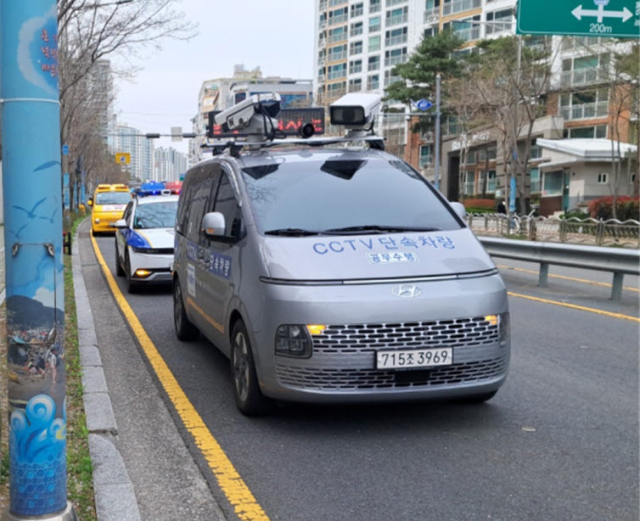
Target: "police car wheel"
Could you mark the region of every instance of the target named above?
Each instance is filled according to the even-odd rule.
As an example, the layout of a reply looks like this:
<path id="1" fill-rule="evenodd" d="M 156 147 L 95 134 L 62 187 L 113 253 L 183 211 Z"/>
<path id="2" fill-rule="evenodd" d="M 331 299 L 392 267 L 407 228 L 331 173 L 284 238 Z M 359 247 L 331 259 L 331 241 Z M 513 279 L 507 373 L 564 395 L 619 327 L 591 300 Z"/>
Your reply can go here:
<path id="1" fill-rule="evenodd" d="M 138 284 L 132 279 L 131 266 L 128 252 L 125 252 L 125 273 L 127 281 L 127 291 L 130 293 L 136 293 L 138 289 Z"/>
<path id="2" fill-rule="evenodd" d="M 122 277 L 126 274 L 125 273 L 120 262 L 118 251 L 118 245 L 117 240 L 116 238 L 115 245 L 115 256 L 116 274 L 117 276 Z"/>
<path id="3" fill-rule="evenodd" d="M 241 413 L 247 416 L 261 415 L 270 412 L 273 408 L 274 402 L 263 395 L 260 389 L 249 339 L 243 321 L 238 319 L 233 328 L 231 338 L 232 338 L 231 355 L 230 360 L 234 386 L 234 394 L 237 406 Z"/>
<path id="4" fill-rule="evenodd" d="M 185 311 L 184 304 L 180 282 L 177 278 L 174 283 L 173 292 L 174 318 L 174 329 L 179 340 L 184 341 L 192 341 L 197 339 L 199 335 L 199 331 L 196 326 L 191 323 L 188 318 Z"/>

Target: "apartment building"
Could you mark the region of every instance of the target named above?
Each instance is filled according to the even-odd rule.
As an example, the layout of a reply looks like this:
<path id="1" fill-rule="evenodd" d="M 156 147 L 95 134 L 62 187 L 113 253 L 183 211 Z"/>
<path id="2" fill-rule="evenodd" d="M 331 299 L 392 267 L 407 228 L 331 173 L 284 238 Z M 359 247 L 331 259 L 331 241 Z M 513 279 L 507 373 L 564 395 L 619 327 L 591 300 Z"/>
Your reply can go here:
<path id="1" fill-rule="evenodd" d="M 115 136 L 113 136 L 113 153 L 130 153 L 130 164 L 123 166 L 128 172 L 132 180 L 145 181 L 154 179 L 154 171 L 155 163 L 154 150 L 155 148 L 153 139 L 147 139 L 144 133 L 138 129 L 123 124 L 115 126 Z"/>
<path id="2" fill-rule="evenodd" d="M 362 91 L 384 93 L 384 88 L 396 79 L 392 67 L 407 60 L 421 40 L 445 29 L 453 30 L 465 43 L 464 49 L 472 49 L 479 40 L 514 34 L 516 0 L 315 0 L 315 23 L 314 88 L 318 102 L 327 105 L 345 93 Z M 526 39 L 526 45 L 551 47 L 552 64 L 551 92 L 547 98 L 547 116 L 535 123 L 531 177 L 526 191 L 537 199 L 555 194 L 557 172 L 545 173 L 541 148 L 535 147 L 535 139 L 608 139 L 614 93 L 607 83 L 612 56 L 612 39 L 549 36 Z M 495 129 L 488 128 L 469 136 L 461 136 L 461 130 L 455 119 L 444 116 L 440 189 L 452 200 L 481 193 L 505 198 L 508 171 Z M 414 122 L 403 114 L 388 114 L 380 116 L 377 129 L 385 135 L 390 151 L 403 157 L 427 177 L 433 179 L 435 150 L 433 133 L 413 134 L 409 131 Z M 621 120 L 621 141 L 629 142 L 637 136 L 637 123 L 629 112 Z M 614 45 L 615 52 L 622 51 L 626 43 Z M 470 151 L 464 155 L 464 165 L 460 164 L 462 148 Z"/>
<path id="3" fill-rule="evenodd" d="M 154 150 L 155 159 L 154 180 L 162 182 L 165 181 L 176 181 L 180 180 L 180 176 L 186 173 L 188 165 L 187 155 L 178 151 L 171 147 L 160 147 Z"/>

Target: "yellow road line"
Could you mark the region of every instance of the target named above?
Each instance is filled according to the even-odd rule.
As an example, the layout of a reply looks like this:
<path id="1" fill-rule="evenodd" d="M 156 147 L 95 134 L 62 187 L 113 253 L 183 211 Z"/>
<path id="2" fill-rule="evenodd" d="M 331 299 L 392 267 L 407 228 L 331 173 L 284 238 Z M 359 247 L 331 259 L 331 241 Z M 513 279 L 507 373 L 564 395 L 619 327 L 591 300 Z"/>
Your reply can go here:
<path id="1" fill-rule="evenodd" d="M 601 286 L 610 288 L 613 286 L 608 283 L 593 281 L 586 279 L 572 277 L 553 274 L 549 274 L 549 277 L 555 278 L 588 284 L 597 286 Z M 500 269 L 505 269 L 538 275 L 539 273 L 538 271 L 530 270 L 503 265 L 496 265 Z M 640 289 L 626 286 L 622 289 L 634 292 L 640 292 Z"/>
<path id="2" fill-rule="evenodd" d="M 585 311 L 609 317 L 632 321 L 640 323 L 640 318 L 627 315 L 610 312 L 605 311 L 593 308 L 590 308 L 573 304 L 550 300 L 542 298 L 510 292 L 507 293 L 510 296 L 534 301 L 568 308 L 578 310 Z"/>
<path id="3" fill-rule="evenodd" d="M 120 290 L 99 249 L 96 240 L 92 237 L 94 251 L 116 301 L 131 327 L 158 378 L 186 428 L 193 437 L 197 446 L 201 451 L 224 493 L 240 519 L 244 521 L 269 521 L 268 517 L 234 467 L 217 441 L 210 432 L 202 418 L 190 401 L 155 346 Z"/>

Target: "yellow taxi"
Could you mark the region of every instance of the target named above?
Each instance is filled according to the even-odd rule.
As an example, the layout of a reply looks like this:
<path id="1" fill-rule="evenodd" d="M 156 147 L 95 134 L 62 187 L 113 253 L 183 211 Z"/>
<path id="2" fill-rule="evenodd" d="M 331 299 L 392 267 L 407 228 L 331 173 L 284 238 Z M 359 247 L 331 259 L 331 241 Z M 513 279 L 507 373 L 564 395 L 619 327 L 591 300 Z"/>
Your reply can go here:
<path id="1" fill-rule="evenodd" d="M 92 232 L 94 235 L 104 233 L 115 233 L 115 229 L 111 224 L 121 219 L 124 211 L 127 205 L 132 199 L 130 190 L 125 184 L 99 184 L 96 189 L 93 197 L 88 200 L 89 207 L 92 207 Z"/>

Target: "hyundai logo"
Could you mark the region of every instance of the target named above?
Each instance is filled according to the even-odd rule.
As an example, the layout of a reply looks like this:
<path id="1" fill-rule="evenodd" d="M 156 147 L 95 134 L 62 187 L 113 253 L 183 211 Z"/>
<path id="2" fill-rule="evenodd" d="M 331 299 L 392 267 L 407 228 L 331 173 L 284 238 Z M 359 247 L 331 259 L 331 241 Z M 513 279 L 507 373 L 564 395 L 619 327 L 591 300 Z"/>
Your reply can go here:
<path id="1" fill-rule="evenodd" d="M 421 295 L 422 291 L 417 287 L 413 285 L 400 285 L 402 286 L 397 286 L 392 289 L 392 293 L 397 296 L 401 298 L 415 298 Z"/>

